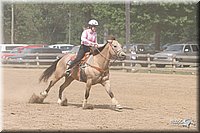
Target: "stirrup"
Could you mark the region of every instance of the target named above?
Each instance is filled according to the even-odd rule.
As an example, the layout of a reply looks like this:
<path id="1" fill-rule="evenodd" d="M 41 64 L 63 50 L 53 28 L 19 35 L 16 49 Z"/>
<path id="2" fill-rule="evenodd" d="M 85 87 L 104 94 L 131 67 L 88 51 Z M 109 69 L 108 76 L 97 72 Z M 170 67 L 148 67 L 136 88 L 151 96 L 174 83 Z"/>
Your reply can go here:
<path id="1" fill-rule="evenodd" d="M 65 72 L 66 76 L 70 76 L 71 72 L 71 69 L 67 69 Z"/>

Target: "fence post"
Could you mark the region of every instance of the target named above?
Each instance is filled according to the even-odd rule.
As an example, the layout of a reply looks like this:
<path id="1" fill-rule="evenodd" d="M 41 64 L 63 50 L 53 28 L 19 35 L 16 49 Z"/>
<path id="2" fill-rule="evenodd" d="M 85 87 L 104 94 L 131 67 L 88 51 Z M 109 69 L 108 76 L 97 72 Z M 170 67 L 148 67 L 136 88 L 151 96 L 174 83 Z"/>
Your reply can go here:
<path id="1" fill-rule="evenodd" d="M 148 65 L 147 63 L 148 70 L 148 73 L 151 73 L 150 64 L 150 54 L 148 52 L 147 57 L 147 61 Z"/>
<path id="2" fill-rule="evenodd" d="M 125 68 L 125 64 L 126 63 L 122 62 L 122 71 L 126 70 L 123 68 Z"/>
<path id="3" fill-rule="evenodd" d="M 174 75 L 176 71 L 176 69 L 175 71 L 176 67 L 176 55 L 174 53 L 172 56 L 172 70 Z"/>
<path id="4" fill-rule="evenodd" d="M 36 60 L 37 66 L 38 68 L 40 64 L 39 61 L 39 53 L 36 53 Z"/>

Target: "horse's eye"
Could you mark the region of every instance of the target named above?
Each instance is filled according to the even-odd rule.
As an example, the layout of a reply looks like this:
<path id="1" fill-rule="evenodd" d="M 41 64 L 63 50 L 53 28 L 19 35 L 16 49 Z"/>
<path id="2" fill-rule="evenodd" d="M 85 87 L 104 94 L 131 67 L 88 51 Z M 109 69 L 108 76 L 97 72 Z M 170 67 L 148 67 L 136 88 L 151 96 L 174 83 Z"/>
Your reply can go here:
<path id="1" fill-rule="evenodd" d="M 118 47 L 116 46 L 115 44 L 114 48 Z"/>

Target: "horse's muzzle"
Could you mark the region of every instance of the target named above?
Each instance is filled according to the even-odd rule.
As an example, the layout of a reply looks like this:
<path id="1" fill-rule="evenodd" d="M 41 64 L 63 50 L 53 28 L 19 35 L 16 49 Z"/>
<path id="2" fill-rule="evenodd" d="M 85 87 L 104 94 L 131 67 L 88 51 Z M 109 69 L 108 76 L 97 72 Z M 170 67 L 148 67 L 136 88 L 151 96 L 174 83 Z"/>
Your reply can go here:
<path id="1" fill-rule="evenodd" d="M 125 60 L 126 58 L 126 54 L 122 51 L 121 51 L 118 56 L 120 60 Z"/>

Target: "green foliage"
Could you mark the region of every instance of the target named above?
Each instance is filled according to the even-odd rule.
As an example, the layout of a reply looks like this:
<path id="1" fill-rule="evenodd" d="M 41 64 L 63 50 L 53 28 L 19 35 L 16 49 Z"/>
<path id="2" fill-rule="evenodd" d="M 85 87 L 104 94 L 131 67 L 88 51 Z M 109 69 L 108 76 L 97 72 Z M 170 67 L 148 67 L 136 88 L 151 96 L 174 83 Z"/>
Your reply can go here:
<path id="1" fill-rule="evenodd" d="M 126 29 L 125 20 L 125 3 L 108 3 L 82 3 L 78 4 L 68 3 L 56 3 L 52 4 L 48 3 L 39 4 L 32 3 L 28 4 L 24 3 L 14 4 L 14 14 L 15 18 L 14 29 L 15 43 L 45 43 L 49 44 L 58 43 L 69 43 L 77 45 L 80 43 L 80 38 L 83 28 L 87 26 L 87 22 L 91 19 L 96 19 L 99 21 L 98 34 L 98 42 L 103 43 L 105 39 L 105 35 L 114 35 L 120 43 L 125 44 L 125 33 Z M 160 44 L 182 42 L 195 42 L 197 37 L 196 18 L 197 8 L 195 3 L 167 3 L 137 4 L 132 2 L 130 7 L 131 23 L 130 21 L 131 35 L 130 43 L 157 43 L 154 38 L 160 34 Z M 11 4 L 4 4 L 3 25 L 4 43 L 10 43 L 11 29 Z"/>
<path id="2" fill-rule="evenodd" d="M 125 20 L 124 5 L 120 4 L 97 4 L 95 5 L 94 6 L 95 11 L 94 9 L 93 17 L 100 21 L 100 25 L 98 29 L 101 29 L 99 33 L 100 38 L 103 39 L 104 37 L 104 32 L 107 28 L 108 30 L 108 34 L 110 35 L 114 35 L 120 42 L 124 43 L 125 41 Z"/>
<path id="3" fill-rule="evenodd" d="M 132 4 L 131 13 L 131 17 L 133 18 L 131 23 L 131 27 L 134 32 L 133 34 L 137 34 L 132 36 L 132 40 L 135 40 L 135 42 L 141 42 L 142 40 L 147 43 L 150 42 L 154 42 L 153 38 L 154 40 L 155 25 L 159 25 L 161 32 L 161 43 L 165 44 L 166 43 L 184 42 L 191 41 L 195 42 L 196 40 L 196 14 L 197 12 L 195 3 L 191 4 L 184 4 L 179 3 L 179 4 L 168 3 L 158 4 L 160 3 L 152 4 L 146 4 L 136 5 Z M 189 36 L 190 33 L 190 38 Z"/>

